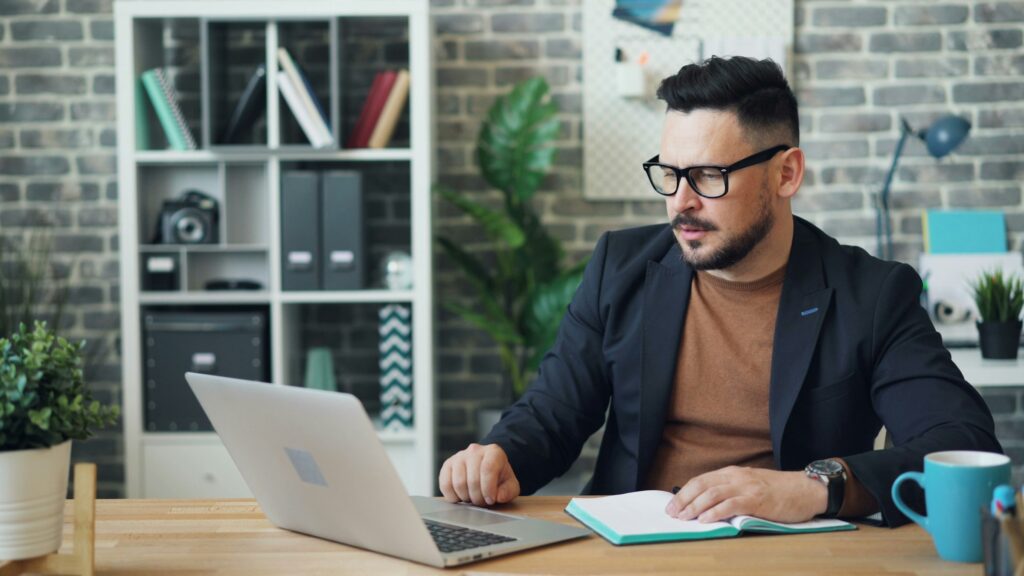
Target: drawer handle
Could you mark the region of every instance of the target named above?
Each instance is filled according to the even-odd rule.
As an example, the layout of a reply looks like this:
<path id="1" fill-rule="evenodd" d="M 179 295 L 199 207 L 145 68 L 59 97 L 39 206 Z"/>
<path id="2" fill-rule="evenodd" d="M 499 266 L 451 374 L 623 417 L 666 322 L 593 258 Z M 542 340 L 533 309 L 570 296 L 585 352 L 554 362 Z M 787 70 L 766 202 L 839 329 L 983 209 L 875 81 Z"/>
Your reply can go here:
<path id="1" fill-rule="evenodd" d="M 199 352 L 193 354 L 191 360 L 192 365 L 191 367 L 193 372 L 204 373 L 214 373 L 216 369 L 216 363 L 217 361 L 216 354 L 207 352 L 205 353 Z"/>

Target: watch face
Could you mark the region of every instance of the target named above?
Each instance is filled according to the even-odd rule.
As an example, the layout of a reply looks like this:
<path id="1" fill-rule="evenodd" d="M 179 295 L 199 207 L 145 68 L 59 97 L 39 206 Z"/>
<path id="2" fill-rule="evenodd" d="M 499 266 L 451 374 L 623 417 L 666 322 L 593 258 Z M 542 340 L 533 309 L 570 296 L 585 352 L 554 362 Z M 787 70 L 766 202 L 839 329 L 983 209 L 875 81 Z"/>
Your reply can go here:
<path id="1" fill-rule="evenodd" d="M 834 460 L 819 460 L 811 463 L 808 467 L 813 473 L 829 476 L 839 475 L 843 470 L 842 464 Z"/>

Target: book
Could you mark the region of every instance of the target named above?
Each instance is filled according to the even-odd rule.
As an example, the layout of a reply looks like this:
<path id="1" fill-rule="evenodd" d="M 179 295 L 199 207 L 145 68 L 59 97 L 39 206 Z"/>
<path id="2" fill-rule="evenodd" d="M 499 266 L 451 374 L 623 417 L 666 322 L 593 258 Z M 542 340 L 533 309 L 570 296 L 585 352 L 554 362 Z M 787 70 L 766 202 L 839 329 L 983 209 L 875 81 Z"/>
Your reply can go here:
<path id="1" fill-rule="evenodd" d="M 249 78 L 243 91 L 231 114 L 228 122 L 218 141 L 222 144 L 229 144 L 235 142 L 241 133 L 251 127 L 265 107 L 266 95 L 265 83 L 266 73 L 266 64 L 260 64 Z"/>
<path id="2" fill-rule="evenodd" d="M 141 80 L 155 112 L 167 138 L 170 148 L 177 150 L 193 150 L 197 149 L 196 141 L 190 130 L 182 112 L 175 93 L 162 69 L 154 68 L 141 73 Z"/>
<path id="3" fill-rule="evenodd" d="M 326 142 L 325 146 L 333 145 L 334 141 L 321 106 L 316 102 L 310 83 L 291 57 L 286 48 L 282 47 L 277 50 L 278 61 L 282 69 L 289 78 L 293 89 L 298 97 L 300 105 L 305 111 L 314 129 L 319 135 L 321 141 Z M 295 113 L 295 107 L 291 107 Z"/>
<path id="4" fill-rule="evenodd" d="M 146 94 L 146 90 L 140 77 L 135 84 L 135 128 L 136 150 L 148 150 L 150 146 L 149 121 L 145 106 Z"/>
<path id="5" fill-rule="evenodd" d="M 303 105 L 297 90 L 293 84 L 291 79 L 283 70 L 277 70 L 276 77 L 278 88 L 307 138 L 314 147 L 319 148 L 330 146 L 331 141 L 327 140 L 325 135 L 318 130 L 312 117 L 309 112 Z"/>
<path id="6" fill-rule="evenodd" d="M 370 138 L 398 75 L 395 71 L 383 71 L 376 75 L 366 98 L 355 127 L 346 144 L 347 148 L 363 148 L 368 145 Z"/>
<path id="7" fill-rule="evenodd" d="M 971 211 L 929 210 L 922 213 L 922 221 L 925 252 L 936 254 L 999 253 L 1007 251 L 1007 242 L 1006 227 L 1003 213 L 999 211 Z"/>
<path id="8" fill-rule="evenodd" d="M 410 77 L 408 71 L 403 69 L 399 71 L 367 144 L 368 148 L 384 148 L 390 140 L 406 103 L 410 87 Z"/>
<path id="9" fill-rule="evenodd" d="M 573 498 L 564 510 L 611 543 L 617 545 L 736 537 L 744 533 L 790 534 L 855 530 L 855 526 L 847 522 L 831 519 L 822 519 L 799 523 L 780 523 L 747 516 L 735 516 L 727 521 L 708 523 L 701 523 L 695 520 L 685 521 L 668 516 L 664 510 L 674 495 L 669 492 L 650 490 L 596 498 Z"/>

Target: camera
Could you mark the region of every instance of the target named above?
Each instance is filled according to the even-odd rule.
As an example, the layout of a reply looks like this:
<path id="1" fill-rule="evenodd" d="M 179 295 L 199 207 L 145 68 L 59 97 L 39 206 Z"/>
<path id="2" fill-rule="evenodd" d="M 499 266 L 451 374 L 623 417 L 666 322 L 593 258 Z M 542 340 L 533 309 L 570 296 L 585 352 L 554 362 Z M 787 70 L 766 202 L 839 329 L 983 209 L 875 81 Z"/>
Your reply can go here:
<path id="1" fill-rule="evenodd" d="M 173 244 L 215 244 L 219 242 L 219 205 L 215 198 L 196 190 L 187 190 L 179 198 L 164 201 L 160 212 L 156 239 L 154 243 Z"/>

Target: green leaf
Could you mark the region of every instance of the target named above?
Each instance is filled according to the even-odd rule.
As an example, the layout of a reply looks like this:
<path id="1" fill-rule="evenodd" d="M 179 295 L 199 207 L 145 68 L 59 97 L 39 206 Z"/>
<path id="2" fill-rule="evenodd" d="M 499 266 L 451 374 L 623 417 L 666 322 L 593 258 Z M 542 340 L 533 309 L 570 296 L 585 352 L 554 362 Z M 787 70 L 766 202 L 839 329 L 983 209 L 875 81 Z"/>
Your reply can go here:
<path id="1" fill-rule="evenodd" d="M 481 314 L 460 304 L 450 302 L 445 304 L 448 308 L 468 322 L 487 332 L 497 343 L 506 344 L 517 344 L 521 342 L 521 338 L 514 326 L 507 319 L 490 315 Z"/>
<path id="2" fill-rule="evenodd" d="M 540 361 L 553 344 L 563 317 L 582 279 L 582 268 L 584 262 L 551 281 L 536 288 L 528 303 L 526 322 L 528 338 L 532 353 L 527 363 L 528 370 L 532 371 L 536 369 Z"/>
<path id="3" fill-rule="evenodd" d="M 525 203 L 533 196 L 552 164 L 556 150 L 551 144 L 558 134 L 559 127 L 554 104 L 543 102 L 549 87 L 544 78 L 536 77 L 520 83 L 507 95 L 497 99 L 488 114 L 488 121 L 483 124 L 477 143 L 477 159 L 484 177 L 489 184 L 503 191 L 512 203 Z"/>
<path id="4" fill-rule="evenodd" d="M 53 410 L 49 407 L 46 407 L 40 410 L 30 410 L 28 413 L 30 422 L 41 430 L 48 430 L 50 425 L 50 418 Z"/>
<path id="5" fill-rule="evenodd" d="M 1004 322 L 1018 320 L 1024 307 L 1024 282 L 1020 277 L 1015 275 L 1005 276 L 1001 269 L 981 273 L 975 280 L 969 283 L 971 289 L 982 320 L 993 322 Z"/>
<path id="6" fill-rule="evenodd" d="M 483 292 L 490 292 L 493 288 L 493 280 L 481 262 L 476 258 L 446 238 L 438 237 L 438 242 L 450 258 L 458 264 L 478 289 Z"/>
<path id="7" fill-rule="evenodd" d="M 437 186 L 435 188 L 441 196 L 475 219 L 485 230 L 488 236 L 493 240 L 499 240 L 509 247 L 514 248 L 519 247 L 524 242 L 524 235 L 519 226 L 504 214 L 489 209 L 447 188 Z"/>

